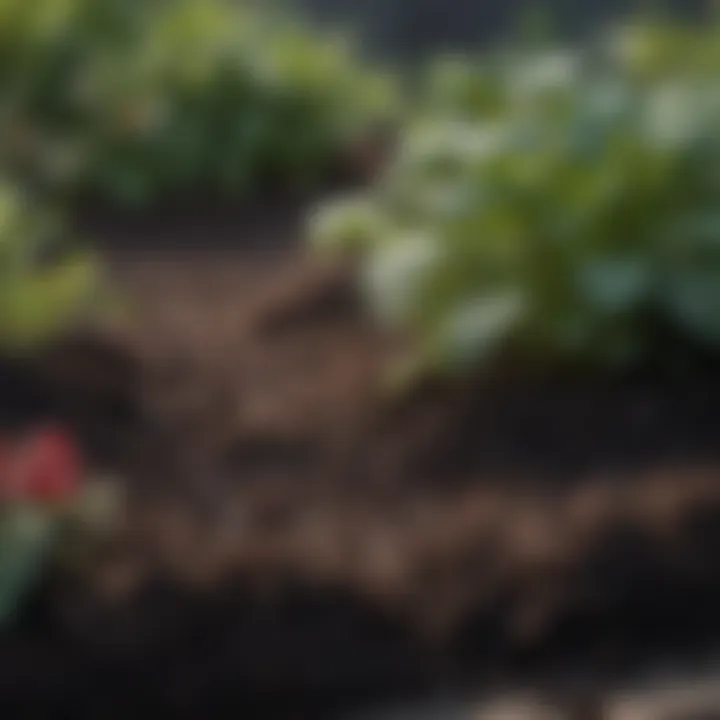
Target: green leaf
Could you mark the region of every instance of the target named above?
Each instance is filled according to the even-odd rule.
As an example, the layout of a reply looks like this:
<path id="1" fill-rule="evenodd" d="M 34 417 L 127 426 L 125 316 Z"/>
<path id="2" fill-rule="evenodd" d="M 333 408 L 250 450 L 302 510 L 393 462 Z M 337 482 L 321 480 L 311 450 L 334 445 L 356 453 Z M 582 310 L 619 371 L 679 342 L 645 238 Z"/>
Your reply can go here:
<path id="1" fill-rule="evenodd" d="M 315 248 L 321 250 L 337 247 L 347 250 L 358 249 L 380 240 L 386 231 L 386 225 L 380 209 L 368 199 L 358 198 L 343 198 L 324 205 L 315 211 L 309 221 L 309 236 Z"/>
<path id="2" fill-rule="evenodd" d="M 664 300 L 671 316 L 681 329 L 688 331 L 701 341 L 720 346 L 720 284 L 716 273 L 698 268 L 696 272 L 679 275 L 669 281 L 665 289 Z"/>
<path id="3" fill-rule="evenodd" d="M 97 282 L 97 270 L 94 261 L 85 255 L 79 255 L 66 261 L 62 265 L 49 267 L 31 274 L 16 276 L 0 293 L 0 342 L 15 347 L 25 347 L 43 341 L 75 319 L 81 309 L 87 306 Z"/>
<path id="4" fill-rule="evenodd" d="M 364 284 L 367 291 L 374 300 L 374 309 L 383 322 L 391 325 L 400 323 L 422 312 L 423 287 L 426 280 L 441 259 L 443 250 L 439 240 L 431 235 L 420 233 L 409 233 L 389 245 L 379 247 L 367 266 L 364 277 Z"/>
<path id="5" fill-rule="evenodd" d="M 526 300 L 519 291 L 505 291 L 473 298 L 453 308 L 438 331 L 437 343 L 444 360 L 450 367 L 464 369 L 483 362 L 508 339 L 524 318 L 526 307 Z"/>
<path id="6" fill-rule="evenodd" d="M 42 514 L 26 508 L 13 508 L 0 516 L 0 630 L 15 620 L 20 604 L 37 579 L 52 538 L 52 522 Z"/>
<path id="7" fill-rule="evenodd" d="M 623 313 L 631 310 L 648 297 L 652 287 L 652 271 L 647 262 L 640 258 L 635 259 L 596 260 L 579 269 L 577 281 L 580 294 L 589 302 L 592 307 L 605 313 Z"/>

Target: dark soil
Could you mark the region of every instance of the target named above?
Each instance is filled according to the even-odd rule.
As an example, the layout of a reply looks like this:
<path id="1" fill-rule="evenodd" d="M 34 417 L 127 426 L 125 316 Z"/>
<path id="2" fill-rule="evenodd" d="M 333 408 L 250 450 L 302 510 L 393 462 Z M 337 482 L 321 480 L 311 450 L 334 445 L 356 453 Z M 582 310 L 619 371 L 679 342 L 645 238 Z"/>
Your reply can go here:
<path id="1" fill-rule="evenodd" d="M 14 630 L 0 644 L 0 705 L 5 717 L 127 718 L 132 712 L 155 711 L 167 717 L 337 718 L 342 707 L 381 696 L 433 690 L 450 684 L 607 677 L 643 663 L 716 651 L 720 634 L 720 368 L 705 362 L 675 373 L 635 373 L 609 378 L 580 372 L 433 383 L 400 398 L 382 390 L 383 369 L 397 348 L 364 317 L 347 268 L 308 257 L 298 245 L 297 209 L 290 202 L 251 213 L 196 216 L 177 208 L 170 219 L 96 223 L 111 273 L 128 297 L 128 318 L 100 335 L 71 339 L 34 364 L 0 367 L 5 424 L 23 425 L 43 416 L 61 417 L 77 428 L 96 464 L 118 473 L 129 487 L 128 511 L 120 537 L 102 551 L 89 572 L 51 577 Z"/>

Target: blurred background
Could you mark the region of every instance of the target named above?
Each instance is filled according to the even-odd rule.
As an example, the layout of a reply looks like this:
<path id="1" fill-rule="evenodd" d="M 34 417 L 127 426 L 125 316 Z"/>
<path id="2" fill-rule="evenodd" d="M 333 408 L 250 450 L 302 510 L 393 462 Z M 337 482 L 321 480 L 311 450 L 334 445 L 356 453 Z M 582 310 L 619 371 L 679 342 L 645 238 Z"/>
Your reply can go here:
<path id="1" fill-rule="evenodd" d="M 720 362 L 720 25 L 714 3 L 689 0 L 655 3 L 505 0 L 0 0 L 0 715 L 4 718 L 119 718 L 151 713 L 174 718 L 458 720 L 720 720 Z"/>

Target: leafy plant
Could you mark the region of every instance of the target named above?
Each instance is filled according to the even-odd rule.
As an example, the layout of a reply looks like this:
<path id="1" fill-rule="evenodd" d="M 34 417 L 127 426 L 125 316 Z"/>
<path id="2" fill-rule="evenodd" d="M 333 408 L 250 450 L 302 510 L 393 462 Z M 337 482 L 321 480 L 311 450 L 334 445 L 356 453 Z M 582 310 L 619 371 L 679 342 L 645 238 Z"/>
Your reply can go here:
<path id="1" fill-rule="evenodd" d="M 720 341 L 720 28 L 691 29 L 668 24 L 635 24 L 582 48 L 513 48 L 473 65 L 450 60 L 434 67 L 422 112 L 406 129 L 396 158 L 381 181 L 367 192 L 321 210 L 313 221 L 315 246 L 359 253 L 368 296 L 379 317 L 394 327 L 409 328 L 414 336 L 417 367 L 469 368 L 490 360 L 503 351 L 612 364 L 636 360 L 656 351 L 654 328 L 659 325 L 717 349 Z"/>
<path id="2" fill-rule="evenodd" d="M 87 253 L 73 250 L 58 230 L 55 222 L 43 212 L 39 212 L 26 196 L 10 183 L 0 183 L 0 348 L 6 352 L 22 351 L 35 344 L 50 340 L 86 312 L 95 299 L 98 277 L 96 264 Z"/>
<path id="3" fill-rule="evenodd" d="M 366 71 L 344 39 L 312 32 L 296 19 L 282 19 L 249 3 L 230 0 L 58 0 L 0 0 L 0 70 L 0 97 L 5 107 L 0 117 L 8 141 L 3 149 L 7 161 L 27 175 L 63 189 L 77 187 L 124 202 L 144 202 L 175 191 L 198 191 L 213 195 L 238 193 L 264 183 L 304 182 L 325 174 L 357 135 L 390 110 L 393 90 L 385 77 Z"/>
<path id="4" fill-rule="evenodd" d="M 59 427 L 41 427 L 11 443 L 6 442 L 0 454 L 0 629 L 13 621 L 24 598 L 36 581 L 53 551 L 67 539 L 72 529 L 91 528 L 94 520 L 108 518 L 107 508 L 114 508 L 113 496 L 108 485 L 85 482 L 87 474 L 83 458 L 71 435 Z M 98 502 L 98 498 L 104 498 L 105 509 Z"/>

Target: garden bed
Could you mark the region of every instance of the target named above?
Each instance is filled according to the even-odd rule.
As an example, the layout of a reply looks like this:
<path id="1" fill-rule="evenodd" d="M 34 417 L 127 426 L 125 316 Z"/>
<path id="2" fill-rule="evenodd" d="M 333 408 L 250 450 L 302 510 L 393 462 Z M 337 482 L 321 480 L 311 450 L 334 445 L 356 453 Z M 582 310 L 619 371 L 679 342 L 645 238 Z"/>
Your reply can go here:
<path id="1" fill-rule="evenodd" d="M 581 374 L 525 375 L 424 386 L 406 397 L 383 394 L 379 379 L 396 343 L 379 332 L 361 310 L 347 268 L 306 256 L 299 243 L 298 201 L 202 215 L 178 209 L 148 220 L 92 219 L 112 273 L 134 311 L 103 339 L 68 341 L 39 363 L 48 390 L 31 399 L 12 378 L 15 397 L 7 423 L 52 413 L 76 426 L 94 460 L 116 472 L 128 487 L 128 509 L 121 535 L 80 577 L 51 577 L 0 648 L 0 707 L 27 717 L 126 717 L 132 711 L 153 710 L 196 719 L 244 711 L 244 717 L 336 717 L 341 705 L 447 685 L 547 678 L 569 667 L 601 676 L 650 659 L 714 649 L 718 641 L 720 477 L 720 369 L 703 360 L 677 377 L 639 373 L 604 380 Z"/>

